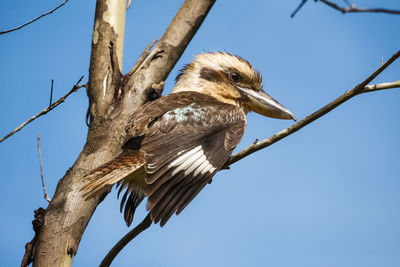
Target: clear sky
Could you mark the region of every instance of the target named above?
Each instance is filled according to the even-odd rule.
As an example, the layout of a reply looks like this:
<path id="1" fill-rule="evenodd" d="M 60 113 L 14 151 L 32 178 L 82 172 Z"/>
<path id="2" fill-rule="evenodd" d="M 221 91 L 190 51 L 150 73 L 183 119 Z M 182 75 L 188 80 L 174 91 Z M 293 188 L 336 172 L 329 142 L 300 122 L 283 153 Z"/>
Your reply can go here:
<path id="1" fill-rule="evenodd" d="M 297 267 L 329 266 L 399 266 L 400 258 L 400 88 L 358 96 L 295 134 L 237 163 L 228 171 L 221 171 L 185 210 L 181 215 L 173 217 L 164 228 L 154 225 L 128 246 L 114 262 L 114 266 L 251 266 Z M 363 80 L 400 48 L 400 16 L 377 14 L 342 14 L 320 3 L 309 1 L 293 20 L 289 16 L 301 0 L 239 1 L 222 0 L 217 2 L 166 82 L 166 94 L 171 90 L 178 70 L 198 53 L 210 51 L 226 51 L 246 57 L 263 75 L 265 90 L 294 113 L 300 119 L 326 104 Z M 22 122 L 48 105 L 51 79 L 55 80 L 54 100 L 64 95 L 81 76 L 87 82 L 95 2 L 70 0 L 68 4 L 53 14 L 21 30 L 0 37 L 0 135 L 3 136 Z M 21 263 L 25 245 L 33 236 L 32 226 L 33 210 L 47 205 L 42 195 L 36 137 L 40 131 L 46 185 L 51 198 L 58 181 L 72 165 L 85 143 L 87 128 L 84 121 L 88 103 L 85 91 L 81 89 L 55 110 L 34 122 L 0 145 L 1 178 L 0 197 L 2 216 L 0 223 L 0 266 L 15 266 Z M 147 45 L 154 39 L 159 39 L 183 1 L 134 0 L 127 14 L 123 69 L 127 72 Z M 83 237 L 73 266 L 97 266 L 105 254 L 128 230 L 119 211 L 119 203 L 113 191 L 97 209 Z M 0 30 L 16 26 L 54 7 L 55 1 L 22 1 L 2 1 L 0 12 Z M 248 129 L 238 149 L 244 148 L 256 139 L 263 139 L 291 125 L 291 121 L 281 121 L 250 114 L 248 118 Z M 400 9 L 399 0 L 358 0 L 358 6 L 383 7 Z M 388 68 L 374 83 L 400 80 L 400 60 Z M 139 222 L 145 215 L 143 204 L 138 210 L 133 224 Z"/>

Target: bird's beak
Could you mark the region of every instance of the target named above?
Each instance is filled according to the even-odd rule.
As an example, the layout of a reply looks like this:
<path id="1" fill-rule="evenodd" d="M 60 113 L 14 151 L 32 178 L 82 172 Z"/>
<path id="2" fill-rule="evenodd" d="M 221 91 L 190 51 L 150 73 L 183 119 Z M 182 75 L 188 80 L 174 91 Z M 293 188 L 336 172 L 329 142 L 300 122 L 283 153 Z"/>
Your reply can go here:
<path id="1" fill-rule="evenodd" d="M 266 93 L 262 90 L 256 91 L 252 89 L 237 86 L 237 89 L 247 96 L 249 100 L 246 106 L 251 110 L 264 116 L 267 116 L 272 118 L 281 119 L 291 119 L 296 121 L 295 116 L 286 108 Z"/>

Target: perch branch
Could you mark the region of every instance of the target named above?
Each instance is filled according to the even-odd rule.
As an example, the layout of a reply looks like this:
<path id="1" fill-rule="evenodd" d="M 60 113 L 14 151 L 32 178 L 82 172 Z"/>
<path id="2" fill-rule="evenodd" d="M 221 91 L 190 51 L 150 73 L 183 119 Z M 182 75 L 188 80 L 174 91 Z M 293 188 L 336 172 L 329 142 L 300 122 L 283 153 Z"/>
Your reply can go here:
<path id="1" fill-rule="evenodd" d="M 42 158 L 41 153 L 40 133 L 38 135 L 38 151 L 40 163 L 41 177 L 42 187 L 44 195 L 44 198 L 49 202 L 51 202 L 51 200 L 46 191 L 44 179 L 43 168 Z"/>
<path id="2" fill-rule="evenodd" d="M 23 123 L 17 127 L 12 131 L 2 138 L 0 139 L 0 143 L 14 134 L 19 131 L 28 124 L 39 117 L 46 114 L 53 109 L 63 102 L 64 102 L 67 97 L 74 92 L 83 87 L 86 87 L 86 84 L 82 85 L 79 85 L 84 76 L 82 76 L 69 92 L 65 95 L 49 106 L 37 114 L 33 116 Z"/>
<path id="3" fill-rule="evenodd" d="M 362 82 L 325 106 L 291 126 L 258 143 L 251 145 L 232 156 L 230 158 L 225 164 L 225 168 L 227 168 L 231 165 L 253 153 L 267 147 L 284 138 L 292 134 L 331 111 L 351 98 L 357 95 L 374 91 L 387 89 L 400 87 L 400 81 L 371 85 L 366 85 L 369 83 L 391 64 L 400 56 L 400 50 L 391 57 L 391 58 L 367 78 Z"/>
<path id="4" fill-rule="evenodd" d="M 142 232 L 151 226 L 152 222 L 151 218 L 149 213 L 143 220 L 141 223 L 140 223 L 133 229 L 129 232 L 119 241 L 114 246 L 108 253 L 104 258 L 99 266 L 100 267 L 105 267 L 110 266 L 112 262 L 122 249 L 132 240 Z"/>
<path id="5" fill-rule="evenodd" d="M 55 8 L 46 13 L 43 14 L 30 21 L 26 22 L 26 23 L 14 28 L 8 30 L 2 31 L 1 30 L 0 35 L 3 34 L 4 34 L 18 30 L 40 19 L 52 13 L 66 4 L 69 0 L 65 0 L 65 1 Z"/>

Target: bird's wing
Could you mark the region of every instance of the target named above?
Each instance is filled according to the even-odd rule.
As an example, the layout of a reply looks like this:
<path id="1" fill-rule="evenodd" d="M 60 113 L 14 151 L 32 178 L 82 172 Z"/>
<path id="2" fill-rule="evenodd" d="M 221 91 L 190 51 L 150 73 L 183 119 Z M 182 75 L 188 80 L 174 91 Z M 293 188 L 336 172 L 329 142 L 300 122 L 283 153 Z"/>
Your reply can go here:
<path id="1" fill-rule="evenodd" d="M 142 106 L 131 116 L 130 123 L 126 129 L 127 135 L 125 141 L 126 142 L 132 138 L 140 136 L 146 133 L 149 129 L 161 116 L 170 111 L 176 109 L 185 107 L 195 102 L 200 103 L 213 103 L 217 101 L 210 96 L 203 94 L 195 92 L 187 91 L 182 92 L 174 93 L 163 96 L 151 102 L 147 102 Z"/>
<path id="2" fill-rule="evenodd" d="M 144 152 L 138 151 L 130 150 L 132 151 L 125 151 L 118 156 L 112 160 L 101 166 L 97 168 L 86 176 L 82 178 L 85 182 L 82 188 L 83 192 L 83 196 L 87 199 L 91 198 L 95 196 L 104 190 L 107 186 L 111 186 L 138 169 L 143 166 L 144 162 Z"/>
<path id="3" fill-rule="evenodd" d="M 171 109 L 150 123 L 148 127 L 140 149 L 145 153 L 146 169 L 147 174 L 145 194 L 149 197 L 147 207 L 155 223 L 160 222 L 161 226 L 165 224 L 175 211 L 178 215 L 210 180 L 216 172 L 223 166 L 240 140 L 245 130 L 246 122 L 244 111 L 235 106 L 221 103 L 209 97 L 205 99 L 197 99 L 188 104 Z"/>

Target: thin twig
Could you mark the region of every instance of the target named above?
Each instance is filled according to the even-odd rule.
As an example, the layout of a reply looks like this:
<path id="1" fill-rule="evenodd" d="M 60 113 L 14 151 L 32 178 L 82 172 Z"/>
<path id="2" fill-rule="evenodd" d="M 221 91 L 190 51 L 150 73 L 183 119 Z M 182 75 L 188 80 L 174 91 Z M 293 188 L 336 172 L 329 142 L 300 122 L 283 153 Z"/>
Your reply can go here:
<path id="1" fill-rule="evenodd" d="M 126 5 L 126 10 L 128 10 L 131 5 L 132 0 L 128 0 L 127 7 Z"/>
<path id="2" fill-rule="evenodd" d="M 359 8 L 354 5 L 354 4 L 345 8 L 338 5 L 337 4 L 327 0 L 318 0 L 325 4 L 343 13 L 343 14 L 348 13 L 384 13 L 389 14 L 400 15 L 400 10 L 396 10 L 381 8 Z"/>
<path id="3" fill-rule="evenodd" d="M 45 13 L 34 19 L 26 23 L 15 28 L 3 31 L 0 32 L 0 36 L 2 34 L 5 34 L 14 31 L 18 30 L 46 16 L 52 13 L 58 9 L 66 4 L 69 0 L 65 0 L 65 1 L 55 8 L 46 13 Z"/>
<path id="4" fill-rule="evenodd" d="M 147 58 L 151 51 L 151 49 L 153 46 L 158 40 L 153 40 L 146 48 L 141 55 L 135 64 L 132 68 L 127 75 L 128 77 L 132 75 L 139 67 L 144 61 Z"/>
<path id="5" fill-rule="evenodd" d="M 52 103 L 53 91 L 54 80 L 52 78 L 51 83 L 51 87 L 50 98 L 49 105 L 50 107 Z"/>
<path id="6" fill-rule="evenodd" d="M 99 266 L 100 267 L 106 267 L 110 266 L 112 262 L 122 249 L 132 240 L 142 232 L 151 226 L 152 222 L 151 218 L 150 217 L 150 212 L 144 219 L 141 223 L 140 223 L 133 229 L 124 236 L 108 253 L 104 258 Z"/>
<path id="7" fill-rule="evenodd" d="M 302 8 L 307 1 L 308 0 L 302 0 L 298 6 L 292 13 L 290 16 L 292 18 L 296 15 L 298 11 Z"/>
<path id="8" fill-rule="evenodd" d="M 343 0 L 343 2 L 344 2 L 349 6 L 353 5 L 347 0 Z"/>
<path id="9" fill-rule="evenodd" d="M 79 85 L 84 76 L 82 76 L 69 92 L 48 107 L 44 109 L 40 112 L 27 120 L 5 136 L 4 137 L 0 139 L 0 143 L 14 134 L 19 131 L 28 124 L 39 117 L 46 114 L 53 109 L 63 102 L 64 102 L 67 97 L 74 92 L 83 87 L 86 87 L 86 84 L 82 85 Z"/>
<path id="10" fill-rule="evenodd" d="M 377 69 L 377 70 L 361 83 L 356 86 L 325 106 L 291 126 L 260 142 L 249 146 L 241 151 L 230 157 L 230 158 L 225 164 L 225 168 L 227 168 L 231 165 L 253 153 L 267 147 L 284 138 L 292 134 L 314 121 L 321 117 L 345 102 L 351 98 L 359 94 L 380 90 L 399 87 L 400 81 L 390 83 L 386 83 L 374 85 L 367 85 L 384 70 L 400 56 L 400 50 L 395 54 L 385 63 Z"/>
<path id="11" fill-rule="evenodd" d="M 51 200 L 46 191 L 44 179 L 43 168 L 42 158 L 41 153 L 40 133 L 38 135 L 38 151 L 40 163 L 41 177 L 42 186 L 44 195 L 44 198 L 49 202 L 51 202 Z"/>

